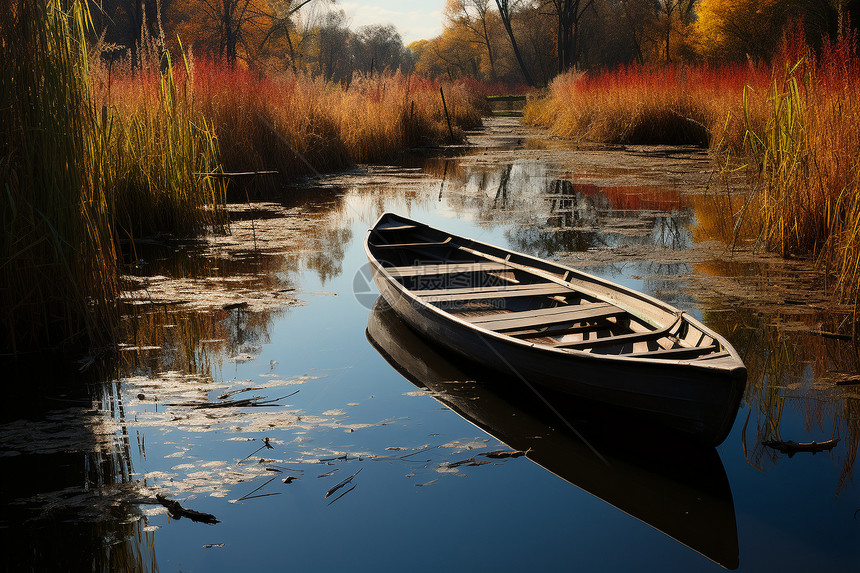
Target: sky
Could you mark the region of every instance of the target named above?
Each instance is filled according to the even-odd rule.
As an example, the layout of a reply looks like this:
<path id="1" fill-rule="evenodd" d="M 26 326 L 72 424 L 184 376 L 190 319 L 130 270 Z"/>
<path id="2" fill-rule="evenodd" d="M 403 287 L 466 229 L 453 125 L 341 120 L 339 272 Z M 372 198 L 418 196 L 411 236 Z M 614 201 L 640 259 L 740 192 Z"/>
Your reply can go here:
<path id="1" fill-rule="evenodd" d="M 350 19 L 350 27 L 354 30 L 362 26 L 370 24 L 394 24 L 401 35 L 405 44 L 421 39 L 430 39 L 442 33 L 442 11 L 446 0 L 370 0 L 364 1 L 340 0 L 333 8 L 345 10 Z"/>

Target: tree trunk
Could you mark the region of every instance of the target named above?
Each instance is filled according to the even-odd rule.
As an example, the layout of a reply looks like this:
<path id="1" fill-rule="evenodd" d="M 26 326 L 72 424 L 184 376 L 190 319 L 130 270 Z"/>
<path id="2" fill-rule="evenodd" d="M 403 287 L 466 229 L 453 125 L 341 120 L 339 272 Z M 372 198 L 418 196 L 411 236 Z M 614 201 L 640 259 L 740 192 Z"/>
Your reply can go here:
<path id="1" fill-rule="evenodd" d="M 495 0 L 501 16 L 504 25 L 510 39 L 513 51 L 523 75 L 525 82 L 531 87 L 535 87 L 534 83 L 521 55 L 512 28 L 510 18 L 510 14 L 507 7 L 507 2 L 504 0 Z"/>

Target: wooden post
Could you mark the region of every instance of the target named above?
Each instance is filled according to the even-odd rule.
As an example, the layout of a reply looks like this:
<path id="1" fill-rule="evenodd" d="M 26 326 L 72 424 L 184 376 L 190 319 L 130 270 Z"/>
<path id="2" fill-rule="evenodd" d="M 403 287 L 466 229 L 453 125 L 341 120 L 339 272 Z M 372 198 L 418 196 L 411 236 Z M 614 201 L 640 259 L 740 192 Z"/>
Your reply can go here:
<path id="1" fill-rule="evenodd" d="M 443 87 L 440 85 L 440 92 L 442 99 L 443 107 L 449 131 L 450 138 L 453 143 L 454 137 L 451 122 L 446 103 L 444 95 Z"/>

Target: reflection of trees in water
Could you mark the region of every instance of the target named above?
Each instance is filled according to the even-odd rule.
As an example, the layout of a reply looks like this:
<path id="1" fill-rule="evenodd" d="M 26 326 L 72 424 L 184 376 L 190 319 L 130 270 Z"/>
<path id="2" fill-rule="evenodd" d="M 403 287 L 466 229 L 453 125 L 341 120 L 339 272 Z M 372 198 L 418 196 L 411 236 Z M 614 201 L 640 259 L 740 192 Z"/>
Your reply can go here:
<path id="1" fill-rule="evenodd" d="M 317 250 L 309 255 L 305 261 L 305 265 L 316 272 L 320 280 L 324 284 L 329 280 L 340 275 L 342 271 L 342 265 L 346 246 L 352 239 L 353 235 L 351 227 L 322 228 L 315 238 Z"/>
<path id="2" fill-rule="evenodd" d="M 842 457 L 842 469 L 837 486 L 837 493 L 851 480 L 860 440 L 860 396 L 856 388 L 836 386 L 834 373 L 857 371 L 860 364 L 858 349 L 849 343 L 812 334 L 808 331 L 828 321 L 829 317 L 822 315 L 762 315 L 753 309 L 735 309 L 731 311 L 705 312 L 705 322 L 724 334 L 741 354 L 748 369 L 748 378 L 745 402 L 749 406 L 748 417 L 744 423 L 743 444 L 747 460 L 760 470 L 775 465 L 783 455 L 761 443 L 766 440 L 805 442 L 839 438 L 840 442 L 832 452 Z M 800 413 L 804 429 L 811 437 L 782 433 L 783 416 L 791 409 Z M 786 332 L 782 324 L 801 324 L 810 326 Z"/>
<path id="3" fill-rule="evenodd" d="M 603 187 L 557 178 L 545 162 L 521 161 L 498 166 L 473 165 L 456 167 L 444 173 L 450 182 L 445 195 L 450 206 L 458 213 L 475 213 L 480 225 L 511 224 L 523 227 L 505 233 L 514 248 L 539 256 L 548 256 L 561 252 L 582 251 L 590 248 L 630 245 L 675 249 L 687 248 L 691 241 L 689 227 L 693 219 L 693 211 L 683 203 L 677 190 L 660 187 Z"/>
<path id="4" fill-rule="evenodd" d="M 523 252 L 540 257 L 548 257 L 560 253 L 584 251 L 602 244 L 602 238 L 599 233 L 567 229 L 558 229 L 538 228 L 531 226 L 526 225 L 513 227 L 505 233 L 505 237 L 514 250 Z"/>
<path id="5" fill-rule="evenodd" d="M 660 248 L 664 248 L 674 250 L 680 250 L 688 248 L 693 244 L 691 229 L 694 218 L 694 211 L 691 209 L 683 209 L 664 215 L 657 215 L 654 219 L 653 230 L 650 237 L 651 243 Z"/>

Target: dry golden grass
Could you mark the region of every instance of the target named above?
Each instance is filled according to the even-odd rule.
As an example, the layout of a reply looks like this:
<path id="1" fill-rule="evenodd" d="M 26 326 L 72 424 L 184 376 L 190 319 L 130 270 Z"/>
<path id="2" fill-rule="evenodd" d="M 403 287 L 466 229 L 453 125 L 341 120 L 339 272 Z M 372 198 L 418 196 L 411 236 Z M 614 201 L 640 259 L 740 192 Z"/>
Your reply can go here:
<path id="1" fill-rule="evenodd" d="M 743 118 L 739 97 L 747 80 L 760 75 L 759 70 L 744 66 L 730 66 L 715 68 L 706 66 L 647 68 L 632 66 L 594 75 L 572 72 L 557 77 L 550 86 L 547 97 L 530 101 L 525 110 L 526 122 L 545 125 L 558 135 L 611 143 L 644 144 L 735 145 L 743 140 Z"/>
<path id="2" fill-rule="evenodd" d="M 328 84 L 320 79 L 304 76 L 264 77 L 250 71 L 209 61 L 197 61 L 194 66 L 194 96 L 216 128 L 224 171 L 277 170 L 287 179 L 312 172 L 336 169 L 355 163 L 389 161 L 409 147 L 443 143 L 451 140 L 443 108 L 440 87 L 444 90 L 455 141 L 463 140 L 463 130 L 480 125 L 480 98 L 458 84 L 443 84 L 416 76 L 406 76 L 398 73 L 369 76 L 356 75 L 349 85 Z"/>

